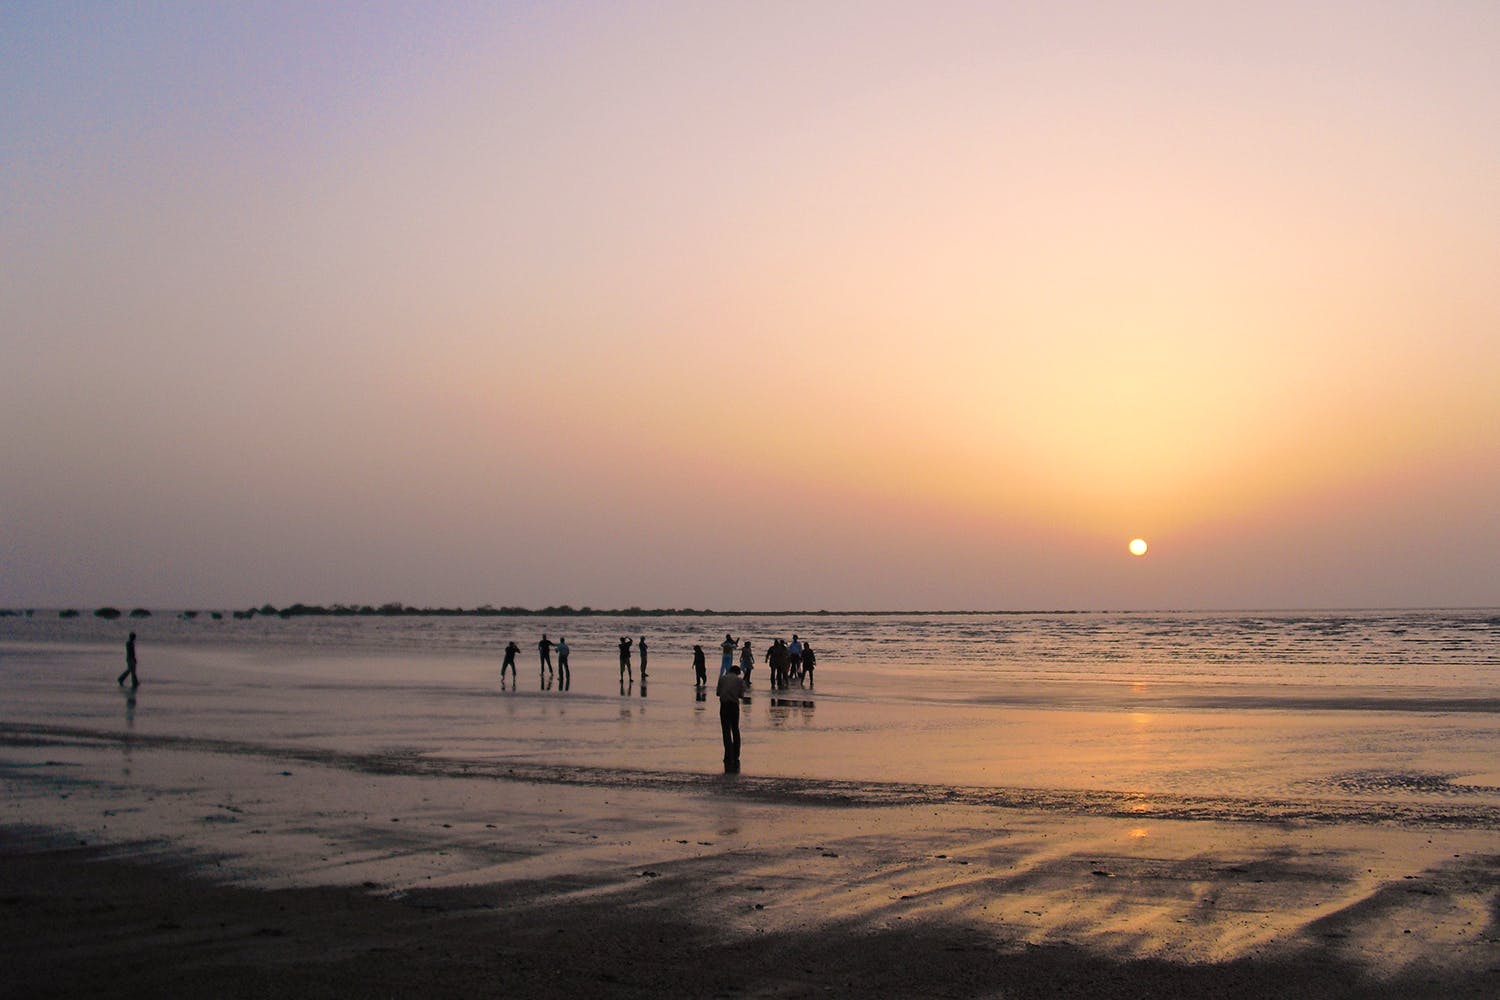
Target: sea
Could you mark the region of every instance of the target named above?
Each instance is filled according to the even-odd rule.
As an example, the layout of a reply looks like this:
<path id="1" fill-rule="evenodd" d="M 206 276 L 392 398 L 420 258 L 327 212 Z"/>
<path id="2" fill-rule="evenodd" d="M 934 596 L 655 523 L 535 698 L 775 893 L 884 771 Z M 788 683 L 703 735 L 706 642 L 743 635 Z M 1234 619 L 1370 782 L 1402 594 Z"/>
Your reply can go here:
<path id="1" fill-rule="evenodd" d="M 792 614 L 712 616 L 233 616 L 159 611 L 140 619 L 61 618 L 55 610 L 0 618 L 0 732 L 216 745 L 238 752 L 359 758 L 363 766 L 495 773 L 533 781 L 694 787 L 722 778 L 719 721 L 712 686 L 725 633 L 751 643 L 758 665 L 771 639 L 797 636 L 818 652 L 814 676 L 777 691 L 760 665 L 742 710 L 745 745 L 739 788 L 770 797 L 878 803 L 958 802 L 1082 813 L 1292 823 L 1381 822 L 1500 829 L 1500 609 L 961 614 Z M 572 682 L 566 689 L 538 663 L 542 635 L 571 645 Z M 127 632 L 138 632 L 141 687 L 131 694 L 115 685 Z M 650 645 L 645 677 L 635 654 L 629 679 L 620 676 L 617 649 L 621 636 Z M 501 685 L 500 661 L 510 640 L 522 647 L 518 681 Z M 692 645 L 707 652 L 711 690 L 694 688 Z"/>

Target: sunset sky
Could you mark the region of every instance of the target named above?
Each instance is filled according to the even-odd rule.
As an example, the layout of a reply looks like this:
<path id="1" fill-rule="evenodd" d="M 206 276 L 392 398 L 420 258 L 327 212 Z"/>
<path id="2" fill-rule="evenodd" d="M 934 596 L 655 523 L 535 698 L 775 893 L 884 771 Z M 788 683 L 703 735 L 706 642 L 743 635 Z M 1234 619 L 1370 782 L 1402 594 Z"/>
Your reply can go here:
<path id="1" fill-rule="evenodd" d="M 1034 3 L 150 4 L 8 3 L 0 17 L 0 605 L 240 606 L 268 601 L 845 609 L 1255 608 L 1500 605 L 1500 3 Z"/>

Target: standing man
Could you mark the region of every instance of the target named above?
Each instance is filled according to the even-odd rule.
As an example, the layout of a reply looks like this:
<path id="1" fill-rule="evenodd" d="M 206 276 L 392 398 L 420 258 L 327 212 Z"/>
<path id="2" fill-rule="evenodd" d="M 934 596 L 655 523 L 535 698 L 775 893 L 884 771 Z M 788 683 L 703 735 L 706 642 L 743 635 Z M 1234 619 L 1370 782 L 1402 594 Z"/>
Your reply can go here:
<path id="1" fill-rule="evenodd" d="M 544 633 L 538 644 L 539 654 L 539 676 L 544 678 L 551 676 L 553 669 L 551 658 L 551 649 L 553 644 Z"/>
<path id="2" fill-rule="evenodd" d="M 646 638 L 643 634 L 639 640 L 637 647 L 639 652 L 642 669 L 642 678 L 644 683 L 647 673 L 647 669 L 648 647 Z"/>
<path id="3" fill-rule="evenodd" d="M 744 682 L 737 665 L 732 663 L 728 671 L 719 678 L 716 690 L 720 703 L 721 726 L 724 748 L 724 762 L 726 772 L 738 772 L 740 764 L 741 736 L 739 727 L 740 713 L 740 701 L 744 694 Z"/>
<path id="4" fill-rule="evenodd" d="M 132 688 L 138 687 L 140 682 L 136 673 L 137 659 L 135 648 L 136 634 L 132 630 L 127 640 L 125 649 L 126 667 L 117 680 L 117 685 L 123 686 L 127 676 L 131 679 Z"/>
<path id="5" fill-rule="evenodd" d="M 728 672 L 733 661 L 734 654 L 738 647 L 736 640 L 730 634 L 726 632 L 725 640 L 721 645 L 722 654 L 721 667 L 721 676 Z"/>
<path id="6" fill-rule="evenodd" d="M 632 641 L 627 637 L 621 637 L 619 643 L 620 674 L 622 682 L 628 674 L 633 682 L 633 673 L 631 665 L 631 649 Z"/>
<path id="7" fill-rule="evenodd" d="M 802 678 L 803 662 L 803 646 L 798 637 L 795 633 L 788 649 L 788 666 L 790 675 L 800 682 Z"/>
<path id="8" fill-rule="evenodd" d="M 693 648 L 693 667 L 695 674 L 695 687 L 702 688 L 706 686 L 706 657 L 701 645 L 695 644 Z"/>
<path id="9" fill-rule="evenodd" d="M 570 675 L 569 658 L 570 648 L 566 642 L 565 636 L 562 636 L 556 646 L 558 655 L 557 668 L 558 687 L 561 692 L 570 689 Z"/>
<path id="10" fill-rule="evenodd" d="M 513 691 L 516 684 L 516 664 L 515 659 L 521 650 L 514 641 L 510 641 L 505 650 L 501 673 L 502 687 L 503 691 L 506 669 L 510 669 Z"/>

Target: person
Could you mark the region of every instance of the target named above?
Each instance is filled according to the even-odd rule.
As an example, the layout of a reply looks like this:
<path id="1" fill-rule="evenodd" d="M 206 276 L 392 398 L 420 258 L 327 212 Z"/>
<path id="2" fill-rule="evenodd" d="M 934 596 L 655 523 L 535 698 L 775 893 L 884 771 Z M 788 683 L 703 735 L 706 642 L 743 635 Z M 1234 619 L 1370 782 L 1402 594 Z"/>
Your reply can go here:
<path id="1" fill-rule="evenodd" d="M 643 685 L 647 674 L 647 667 L 648 647 L 646 638 L 643 634 L 637 643 L 642 671 Z"/>
<path id="2" fill-rule="evenodd" d="M 551 649 L 553 644 L 544 633 L 538 645 L 539 653 L 539 677 L 545 669 L 545 675 L 551 676 L 553 668 L 551 657 Z"/>
<path id="3" fill-rule="evenodd" d="M 751 644 L 749 640 L 745 640 L 741 649 L 740 666 L 745 686 L 747 687 L 751 686 L 750 675 L 753 669 L 754 663 L 754 659 Z"/>
<path id="4" fill-rule="evenodd" d="M 622 679 L 628 674 L 633 682 L 633 671 L 631 665 L 631 650 L 632 640 L 627 637 L 621 637 L 619 643 L 620 672 Z"/>
<path id="5" fill-rule="evenodd" d="M 501 673 L 502 685 L 503 690 L 506 668 L 510 670 L 513 690 L 516 682 L 516 668 L 515 657 L 520 653 L 520 648 L 514 641 L 510 641 L 505 650 Z"/>
<path id="6" fill-rule="evenodd" d="M 701 688 L 706 686 L 706 656 L 700 644 L 695 644 L 693 648 L 693 665 L 695 676 L 695 687 Z"/>
<path id="7" fill-rule="evenodd" d="M 816 659 L 815 654 L 809 642 L 803 646 L 803 656 L 802 661 L 804 674 L 807 686 L 813 686 L 813 675 Z"/>
<path id="8" fill-rule="evenodd" d="M 139 686 L 139 680 L 136 672 L 137 660 L 135 645 L 137 635 L 132 631 L 128 637 L 125 648 L 126 667 L 117 680 L 117 685 L 123 686 L 126 677 L 130 677 L 132 688 Z"/>
<path id="9" fill-rule="evenodd" d="M 773 645 L 771 660 L 773 686 L 784 690 L 789 685 L 789 661 L 788 648 L 784 640 L 778 638 Z"/>
<path id="10" fill-rule="evenodd" d="M 724 747 L 724 762 L 726 771 L 738 771 L 741 751 L 740 716 L 740 701 L 744 694 L 745 686 L 737 665 L 731 664 L 727 672 L 719 678 L 716 688 L 716 693 L 720 701 L 721 728 Z"/>
<path id="11" fill-rule="evenodd" d="M 737 647 L 737 643 L 732 636 L 732 635 L 726 632 L 725 640 L 721 645 L 722 654 L 721 669 L 721 676 L 727 673 L 732 665 L 734 653 Z"/>
<path id="12" fill-rule="evenodd" d="M 567 644 L 565 636 L 562 636 L 556 645 L 557 657 L 557 670 L 558 690 L 563 691 L 570 689 L 570 675 L 569 658 L 570 648 Z"/>
<path id="13" fill-rule="evenodd" d="M 782 686 L 782 672 L 784 664 L 781 654 L 782 646 L 782 639 L 776 638 L 767 648 L 764 659 L 770 670 L 770 684 L 773 690 Z"/>
<path id="14" fill-rule="evenodd" d="M 787 650 L 789 673 L 801 682 L 803 665 L 802 667 L 803 646 L 798 637 L 795 633 Z"/>

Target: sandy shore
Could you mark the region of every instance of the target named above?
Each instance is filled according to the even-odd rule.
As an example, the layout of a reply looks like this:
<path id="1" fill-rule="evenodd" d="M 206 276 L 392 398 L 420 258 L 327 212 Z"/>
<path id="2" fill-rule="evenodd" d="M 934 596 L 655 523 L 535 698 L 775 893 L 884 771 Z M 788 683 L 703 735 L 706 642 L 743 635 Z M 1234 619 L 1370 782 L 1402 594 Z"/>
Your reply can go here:
<path id="1" fill-rule="evenodd" d="M 780 801 L 728 777 L 682 789 L 566 781 L 552 773 L 468 777 L 278 755 L 9 725 L 0 740 L 6 801 L 0 820 L 0 955 L 5 995 L 329 995 L 716 996 L 1493 997 L 1500 988 L 1500 851 L 1493 831 L 1343 823 L 1222 823 L 941 804 L 849 805 Z"/>
<path id="2" fill-rule="evenodd" d="M 118 650 L 38 645 L 5 647 L 6 695 L 0 723 L 0 996 L 512 996 L 1489 997 L 1500 995 L 1500 803 L 1493 764 L 1495 713 L 1174 709 L 1156 712 L 917 701 L 900 695 L 865 701 L 841 690 L 756 699 L 747 711 L 745 771 L 719 774 L 717 717 L 681 683 L 615 696 L 608 675 L 570 693 L 495 691 L 493 665 L 456 658 L 317 658 L 186 648 L 156 651 L 138 694 L 114 686 Z"/>
<path id="3" fill-rule="evenodd" d="M 566 877 L 384 894 L 363 886 L 264 890 L 215 883 L 196 862 L 160 858 L 147 865 L 112 859 L 98 848 L 59 845 L 55 838 L 8 829 L 0 837 L 0 952 L 7 996 L 472 996 L 817 996 L 840 995 L 1045 997 L 1493 997 L 1500 972 L 1437 955 L 1386 975 L 1357 954 L 1402 923 L 1443 912 L 1483 894 L 1493 914 L 1494 872 L 1479 894 L 1471 871 L 1378 892 L 1360 906 L 1341 909 L 1254 954 L 1208 963 L 1142 957 L 1060 938 L 1035 944 L 1038 922 L 977 921 L 943 903 L 953 886 L 897 895 L 888 906 L 842 913 L 804 911 L 806 866 L 762 853 L 725 852 L 695 861 L 643 868 L 624 878 Z M 1175 897 L 1138 871 L 1113 873 L 1136 884 L 1125 893 L 1112 886 L 1102 907 L 1090 882 L 1077 878 L 1078 908 L 1169 910 Z M 1199 873 L 1192 891 L 1228 903 L 1250 873 Z M 1020 907 L 1048 907 L 1051 892 L 1010 899 Z M 1273 876 L 1284 894 L 1296 863 Z M 1494 939 L 1480 950 L 1495 962 Z"/>

